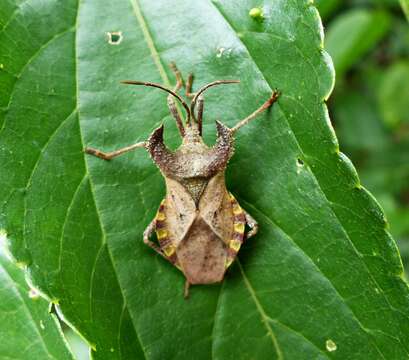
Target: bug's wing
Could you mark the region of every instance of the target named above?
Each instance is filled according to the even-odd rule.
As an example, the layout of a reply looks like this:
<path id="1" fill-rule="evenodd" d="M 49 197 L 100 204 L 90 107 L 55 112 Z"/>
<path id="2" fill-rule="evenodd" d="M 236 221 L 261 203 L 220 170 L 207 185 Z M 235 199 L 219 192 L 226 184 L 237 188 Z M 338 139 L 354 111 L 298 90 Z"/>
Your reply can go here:
<path id="1" fill-rule="evenodd" d="M 185 188 L 185 187 L 178 182 L 170 178 L 166 178 L 167 191 L 165 212 L 167 221 L 167 228 L 170 240 L 176 248 L 189 230 L 196 216 L 196 206 L 191 196 Z"/>
<path id="2" fill-rule="evenodd" d="M 226 244 L 226 268 L 232 263 L 238 252 L 243 242 L 246 220 L 244 212 L 235 198 L 225 189 L 224 174 L 219 174 L 211 180 L 202 197 L 199 205 L 200 213 L 203 218 L 206 222 L 218 236 Z"/>
<path id="3" fill-rule="evenodd" d="M 232 236 L 234 218 L 233 220 L 233 212 L 232 204 L 230 200 L 230 195 L 225 186 L 224 173 L 219 173 L 210 180 L 200 200 L 199 207 L 199 213 L 204 220 L 218 236 L 227 245 Z"/>

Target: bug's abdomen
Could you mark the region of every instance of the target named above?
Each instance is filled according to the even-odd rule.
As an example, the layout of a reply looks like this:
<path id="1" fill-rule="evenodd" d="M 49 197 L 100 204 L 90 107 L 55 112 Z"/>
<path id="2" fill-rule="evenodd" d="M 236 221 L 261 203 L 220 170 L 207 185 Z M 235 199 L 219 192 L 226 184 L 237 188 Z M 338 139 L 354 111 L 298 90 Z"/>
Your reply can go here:
<path id="1" fill-rule="evenodd" d="M 243 211 L 237 201 L 227 190 L 224 183 L 224 174 L 218 174 L 209 181 L 200 198 L 200 202 L 197 206 L 189 191 L 182 185 L 171 179 L 167 179 L 167 194 L 158 211 L 156 218 L 156 227 L 157 237 L 163 254 L 177 267 L 183 272 L 191 284 L 208 284 L 222 281 L 226 270 L 235 259 L 243 241 L 246 219 Z"/>
<path id="2" fill-rule="evenodd" d="M 208 212 L 203 214 L 205 217 L 198 215 L 177 248 L 177 257 L 183 271 L 189 282 L 193 284 L 208 284 L 222 281 L 225 272 L 235 259 L 244 239 L 245 221 L 245 216 L 243 211 L 235 198 L 230 194 L 226 192 L 225 199 L 216 211 L 210 217 Z"/>
<path id="3" fill-rule="evenodd" d="M 230 202 L 232 206 L 233 224 L 233 228 L 228 243 L 228 251 L 226 261 L 226 266 L 225 264 L 226 270 L 230 266 L 236 257 L 244 240 L 244 234 L 246 222 L 244 212 L 237 201 L 231 193 L 229 196 Z"/>
<path id="4" fill-rule="evenodd" d="M 177 254 L 179 262 L 188 281 L 192 284 L 206 284 L 220 282 L 223 278 L 226 269 L 227 247 L 223 241 L 201 217 L 197 217 L 184 238 L 177 248 Z"/>

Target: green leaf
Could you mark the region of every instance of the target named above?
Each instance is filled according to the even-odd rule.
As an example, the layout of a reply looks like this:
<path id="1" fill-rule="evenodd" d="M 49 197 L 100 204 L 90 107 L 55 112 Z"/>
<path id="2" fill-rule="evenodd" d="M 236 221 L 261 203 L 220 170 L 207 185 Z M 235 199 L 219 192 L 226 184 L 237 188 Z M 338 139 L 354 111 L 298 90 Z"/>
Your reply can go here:
<path id="1" fill-rule="evenodd" d="M 400 0 L 400 3 L 404 13 L 405 13 L 407 19 L 409 20 L 409 0 Z"/>
<path id="2" fill-rule="evenodd" d="M 409 173 L 409 165 L 407 160 L 409 155 L 409 142 L 397 142 L 390 144 L 386 147 L 378 151 L 371 153 L 366 160 L 365 166 L 362 170 L 362 182 L 375 193 L 389 192 L 397 196 L 407 189 Z"/>
<path id="3" fill-rule="evenodd" d="M 73 330 L 67 327 L 64 330 L 64 335 L 74 355 L 77 360 L 87 360 L 90 358 L 89 355 L 89 348 L 82 338 Z"/>
<path id="4" fill-rule="evenodd" d="M 379 42 L 388 31 L 390 27 L 390 17 L 388 13 L 380 11 L 361 9 L 352 9 L 337 17 L 329 26 L 326 41 L 326 48 L 334 62 L 337 76 L 342 77 L 344 73 L 357 63 L 369 51 Z"/>
<path id="5" fill-rule="evenodd" d="M 357 151 L 361 150 L 374 151 L 385 148 L 388 140 L 387 134 L 384 128 L 382 118 L 377 112 L 376 103 L 368 94 L 361 89 L 354 90 L 349 87 L 346 91 L 338 93 L 336 101 L 332 104 L 334 115 L 337 120 L 336 127 L 340 140 L 341 144 L 346 147 L 351 151 Z"/>
<path id="6" fill-rule="evenodd" d="M 314 3 L 317 8 L 319 11 L 320 15 L 324 20 L 334 13 L 340 6 L 342 4 L 341 0 L 315 0 Z"/>
<path id="7" fill-rule="evenodd" d="M 73 359 L 62 337 L 61 329 L 55 316 L 49 313 L 47 302 L 41 298 L 37 293 L 29 288 L 25 280 L 24 275 L 22 270 L 17 268 L 4 254 L 3 248 L 0 243 L 0 355 L 1 359 L 15 359 L 26 360 L 37 359 Z M 0 241 L 3 242 L 4 238 L 4 234 L 0 234 Z"/>
<path id="8" fill-rule="evenodd" d="M 408 287 L 401 278 L 403 270 L 395 243 L 385 229 L 387 223 L 376 201 L 361 187 L 355 169 L 339 149 L 324 103 L 333 86 L 334 75 L 328 55 L 322 50 L 322 29 L 317 11 L 309 1 L 214 1 L 189 2 L 178 0 L 65 1 L 63 6 L 52 1 L 32 1 L 13 8 L 0 36 L 0 56 L 2 83 L 3 128 L 0 135 L 0 197 L 3 201 L 1 222 L 11 235 L 13 256 L 28 265 L 33 283 L 55 302 L 66 319 L 94 346 L 93 358 L 110 359 L 196 359 L 303 358 L 374 359 L 405 358 L 409 352 Z M 277 106 L 237 134 L 236 151 L 227 171 L 228 187 L 260 224 L 260 234 L 243 246 L 238 263 L 232 267 L 222 285 L 192 287 L 190 300 L 182 298 L 184 279 L 180 272 L 143 245 L 142 233 L 153 217 L 165 191 L 163 180 L 146 153 L 140 149 L 107 162 L 83 154 L 84 145 L 110 151 L 145 139 L 156 126 L 164 121 L 167 143 L 175 147 L 180 141 L 166 105 L 166 95 L 155 89 L 131 88 L 119 84 L 119 80 L 134 79 L 161 82 L 170 87 L 175 79 L 166 64 L 174 59 L 183 73 L 195 72 L 194 89 L 214 79 L 240 79 L 242 85 L 215 89 L 206 96 L 205 139 L 209 144 L 214 140 L 214 121 L 219 118 L 230 127 L 262 104 L 276 87 L 283 93 Z M 263 22 L 251 18 L 248 12 L 255 7 L 263 8 Z M 122 33 L 120 44 L 110 44 L 108 32 Z"/>
<path id="9" fill-rule="evenodd" d="M 409 114 L 406 112 L 409 107 L 409 61 L 401 61 L 395 63 L 384 72 L 383 77 L 378 90 L 378 101 L 380 110 L 387 125 L 394 127 L 403 123 L 409 123 Z"/>

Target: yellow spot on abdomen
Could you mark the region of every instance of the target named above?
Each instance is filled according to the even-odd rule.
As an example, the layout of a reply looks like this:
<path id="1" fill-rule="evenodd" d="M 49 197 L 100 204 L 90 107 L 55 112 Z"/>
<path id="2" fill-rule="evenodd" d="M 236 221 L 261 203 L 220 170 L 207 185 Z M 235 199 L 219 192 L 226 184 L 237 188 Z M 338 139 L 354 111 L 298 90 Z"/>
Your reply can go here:
<path id="1" fill-rule="evenodd" d="M 157 220 L 162 221 L 166 219 L 165 213 L 163 212 L 158 212 L 156 218 Z"/>
<path id="2" fill-rule="evenodd" d="M 172 245 L 169 246 L 163 249 L 164 254 L 168 257 L 169 257 L 175 253 L 175 247 Z"/>
<path id="3" fill-rule="evenodd" d="M 243 211 L 240 206 L 236 201 L 233 205 L 233 213 L 234 215 L 238 215 L 242 213 L 243 213 Z"/>
<path id="4" fill-rule="evenodd" d="M 226 257 L 225 268 L 227 269 L 232 263 L 234 259 L 235 258 L 229 257 L 227 259 Z"/>
<path id="5" fill-rule="evenodd" d="M 235 223 L 234 226 L 234 231 L 238 233 L 242 234 L 244 233 L 245 225 L 244 223 Z"/>
<path id="6" fill-rule="evenodd" d="M 237 252 L 238 252 L 241 246 L 241 242 L 238 240 L 233 240 L 235 239 L 231 240 L 230 239 L 229 246 L 230 248 Z"/>
<path id="7" fill-rule="evenodd" d="M 166 229 L 159 229 L 155 232 L 157 233 L 157 237 L 158 239 L 162 239 L 167 237 L 168 233 Z"/>

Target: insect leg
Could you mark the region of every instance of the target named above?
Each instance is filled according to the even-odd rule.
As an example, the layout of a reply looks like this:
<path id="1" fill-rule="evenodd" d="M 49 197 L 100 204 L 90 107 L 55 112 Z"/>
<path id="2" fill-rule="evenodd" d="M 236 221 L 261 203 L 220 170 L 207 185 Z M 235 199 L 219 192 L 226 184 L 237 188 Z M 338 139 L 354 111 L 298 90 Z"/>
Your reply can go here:
<path id="1" fill-rule="evenodd" d="M 250 231 L 247 233 L 246 237 L 247 239 L 256 235 L 258 231 L 258 226 L 259 228 L 257 221 L 248 213 L 244 210 L 243 210 L 244 212 L 247 225 L 250 227 Z"/>
<path id="2" fill-rule="evenodd" d="M 170 94 L 167 99 L 168 107 L 170 111 L 176 122 L 177 127 L 182 137 L 184 137 L 185 133 L 185 131 L 182 120 L 178 111 L 174 100 L 171 94 Z M 180 72 L 176 66 L 175 62 L 171 62 L 170 65 L 171 70 L 174 72 L 176 80 L 176 84 L 173 90 L 176 94 L 183 85 L 183 80 Z"/>
<path id="3" fill-rule="evenodd" d="M 232 128 L 231 129 L 232 133 L 236 131 L 245 125 L 251 120 L 255 118 L 261 113 L 272 106 L 277 100 L 280 94 L 277 90 L 274 90 L 272 94 L 268 100 L 259 108 L 251 114 L 244 119 L 242 120 Z"/>
<path id="4" fill-rule="evenodd" d="M 187 80 L 185 84 L 185 91 L 186 89 L 185 95 L 190 98 L 194 97 L 195 93 L 190 92 L 192 91 L 193 74 L 189 72 Z M 171 70 L 173 71 L 177 80 L 177 84 L 181 83 L 180 84 L 180 85 L 175 91 L 175 92 L 181 88 L 183 84 L 183 80 L 182 76 L 175 63 L 171 61 L 170 66 Z"/>
<path id="5" fill-rule="evenodd" d="M 189 296 L 189 292 L 190 284 L 188 280 L 186 278 L 184 289 L 184 297 L 186 300 Z"/>
<path id="6" fill-rule="evenodd" d="M 183 86 L 183 80 L 182 76 L 175 63 L 173 62 L 171 62 L 170 65 L 171 70 L 174 72 L 176 80 L 176 85 L 173 91 L 176 92 Z"/>
<path id="7" fill-rule="evenodd" d="M 149 239 L 152 234 L 156 229 L 156 219 L 154 219 L 147 227 L 144 232 L 143 235 L 143 239 L 144 243 L 150 247 L 156 252 L 166 259 L 169 260 L 165 255 L 160 248 L 160 247 L 150 240 Z"/>
<path id="8" fill-rule="evenodd" d="M 185 130 L 180 116 L 177 110 L 176 105 L 172 96 L 170 94 L 167 99 L 169 109 L 174 118 L 176 122 L 177 127 L 182 137 L 186 136 L 185 135 Z"/>
<path id="9" fill-rule="evenodd" d="M 94 148 L 85 148 L 84 151 L 88 154 L 93 155 L 102 159 L 106 160 L 110 160 L 115 157 L 127 152 L 131 151 L 137 148 L 143 148 L 146 146 L 146 142 L 139 142 L 134 144 L 115 151 L 106 153 Z"/>
<path id="10" fill-rule="evenodd" d="M 202 95 L 200 95 L 198 99 L 197 119 L 197 120 L 199 135 L 202 135 L 202 123 L 203 115 L 204 103 L 204 99 Z"/>
<path id="11" fill-rule="evenodd" d="M 188 74 L 188 78 L 185 85 L 186 92 L 185 93 L 187 97 L 192 98 L 195 96 L 195 93 L 190 92 L 192 91 L 193 75 L 194 74 L 190 73 Z"/>

